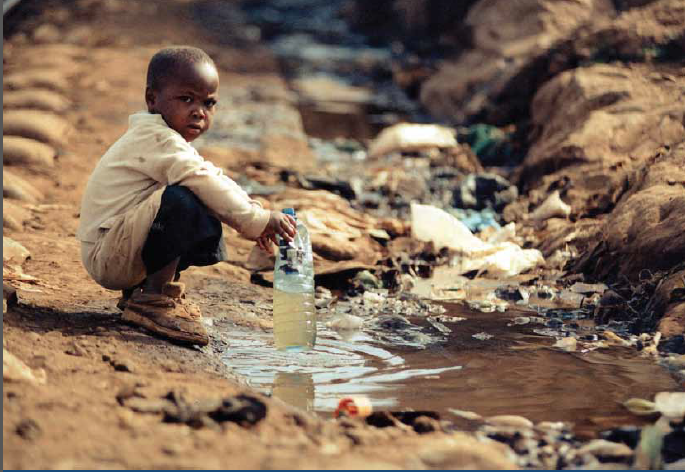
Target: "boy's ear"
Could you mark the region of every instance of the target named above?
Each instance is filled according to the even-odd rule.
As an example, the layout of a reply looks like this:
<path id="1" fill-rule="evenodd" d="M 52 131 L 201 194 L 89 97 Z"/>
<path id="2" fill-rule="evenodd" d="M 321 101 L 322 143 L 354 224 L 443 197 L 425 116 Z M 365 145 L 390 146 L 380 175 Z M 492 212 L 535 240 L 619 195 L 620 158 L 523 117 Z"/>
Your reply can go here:
<path id="1" fill-rule="evenodd" d="M 153 111 L 156 98 L 156 94 L 154 90 L 150 87 L 146 87 L 145 94 L 145 99 L 148 109 L 149 113 Z"/>

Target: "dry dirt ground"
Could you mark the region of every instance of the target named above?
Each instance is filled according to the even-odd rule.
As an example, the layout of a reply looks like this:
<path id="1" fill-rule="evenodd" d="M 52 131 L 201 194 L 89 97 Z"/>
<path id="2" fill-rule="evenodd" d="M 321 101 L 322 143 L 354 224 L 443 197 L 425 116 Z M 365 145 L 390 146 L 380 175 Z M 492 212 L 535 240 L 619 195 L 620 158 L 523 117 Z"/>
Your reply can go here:
<path id="1" fill-rule="evenodd" d="M 81 266 L 76 233 L 79 203 L 88 175 L 105 149 L 125 131 L 129 114 L 142 108 L 145 70 L 150 55 L 162 45 L 188 43 L 211 49 L 220 64 L 223 83 L 280 80 L 272 59 L 263 51 L 216 44 L 216 39 L 188 16 L 190 1 L 153 1 L 142 2 L 88 1 L 65 2 L 18 26 L 4 44 L 5 72 L 22 68 L 28 58 L 70 75 L 65 94 L 75 105 L 64 114 L 73 129 L 53 168 L 46 170 L 11 167 L 13 172 L 30 182 L 46 195 L 41 205 L 33 207 L 23 230 L 5 230 L 4 234 L 22 243 L 32 254 L 22 269 L 38 281 L 19 285 L 19 305 L 10 308 L 3 318 L 3 346 L 37 372 L 44 368 L 47 380 L 44 385 L 3 382 L 3 468 L 428 468 L 432 467 L 513 468 L 501 452 L 500 445 L 479 443 L 463 434 L 434 433 L 419 435 L 409 428 L 375 429 L 352 420 L 336 421 L 313 417 L 249 390 L 219 361 L 226 344 L 217 319 L 210 346 L 202 350 L 183 348 L 152 337 L 122 323 L 115 305 L 118 294 L 96 286 Z M 185 277 L 191 299 L 200 303 L 208 317 L 228 317 L 239 323 L 266 326 L 271 290 L 249 283 L 249 274 L 243 268 L 226 264 L 222 268 L 199 271 Z M 196 416 L 166 421 L 159 400 L 173 391 L 171 399 L 184 398 L 192 411 L 195 400 L 216 400 L 247 392 L 266 405 L 266 417 L 253 426 L 247 421 L 202 422 Z M 43 28 L 41 37 L 30 37 L 40 23 L 58 25 L 57 31 Z M 64 29 L 70 28 L 73 45 L 59 45 Z M 201 295 L 212 290 L 213 298 Z"/>

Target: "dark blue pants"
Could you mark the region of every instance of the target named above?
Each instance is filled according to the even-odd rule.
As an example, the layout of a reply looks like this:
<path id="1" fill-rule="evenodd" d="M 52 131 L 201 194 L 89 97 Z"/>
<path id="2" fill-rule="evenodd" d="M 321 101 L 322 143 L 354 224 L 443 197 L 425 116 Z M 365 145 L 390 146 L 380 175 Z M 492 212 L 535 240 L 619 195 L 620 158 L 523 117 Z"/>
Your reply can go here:
<path id="1" fill-rule="evenodd" d="M 171 184 L 164 191 L 161 198 L 161 204 L 142 250 L 142 258 L 148 274 L 155 273 L 176 259 L 180 258 L 176 275 L 190 266 L 208 266 L 226 260 L 226 248 L 223 240 L 221 223 L 195 194 L 186 187 Z"/>

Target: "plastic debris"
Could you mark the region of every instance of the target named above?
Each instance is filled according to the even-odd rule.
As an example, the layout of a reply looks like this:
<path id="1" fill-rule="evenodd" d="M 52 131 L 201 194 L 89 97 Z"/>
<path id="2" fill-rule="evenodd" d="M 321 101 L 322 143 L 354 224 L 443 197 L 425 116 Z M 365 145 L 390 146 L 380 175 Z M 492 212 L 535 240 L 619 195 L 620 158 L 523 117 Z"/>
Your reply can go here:
<path id="1" fill-rule="evenodd" d="M 485 271 L 494 276 L 513 276 L 545 263 L 541 251 L 534 249 L 523 249 L 516 244 L 508 241 L 495 244 L 487 243 L 472 234 L 470 230 L 460 221 L 448 213 L 438 208 L 429 205 L 411 204 L 412 237 L 420 241 L 431 242 L 438 248 L 446 247 L 453 250 L 459 254 L 453 259 L 453 265 L 459 268 L 459 273 L 464 273 L 476 270 L 480 272 Z"/>
<path id="2" fill-rule="evenodd" d="M 530 214 L 530 218 L 534 220 L 542 221 L 552 217 L 560 217 L 565 218 L 569 216 L 571 212 L 571 207 L 562 201 L 558 190 L 550 194 L 547 198 L 535 211 Z"/>
<path id="3" fill-rule="evenodd" d="M 354 396 L 341 399 L 334 413 L 334 417 L 346 416 L 351 417 L 360 417 L 362 418 L 371 415 L 373 409 L 370 401 L 367 397 L 361 396 Z"/>
<path id="4" fill-rule="evenodd" d="M 346 314 L 342 314 L 337 316 L 325 324 L 330 328 L 336 330 L 357 330 L 362 328 L 364 324 L 364 320 L 360 317 L 354 315 Z"/>
<path id="5" fill-rule="evenodd" d="M 682 421 L 685 416 L 685 392 L 658 392 L 655 396 L 654 402 L 656 410 L 660 412 L 664 416 L 672 420 L 678 420 Z"/>
<path id="6" fill-rule="evenodd" d="M 384 155 L 398 151 L 415 151 L 436 148 L 448 148 L 458 146 L 454 130 L 443 126 L 426 124 L 415 124 L 401 123 L 384 129 L 372 143 L 369 147 L 368 154 L 369 157 L 375 157 Z"/>
<path id="7" fill-rule="evenodd" d="M 491 208 L 497 211 L 501 211 L 506 205 L 514 201 L 518 196 L 518 189 L 504 178 L 496 174 L 486 173 L 481 174 L 471 174 L 459 183 L 458 187 L 454 192 L 454 206 L 458 208 L 481 210 L 487 208 Z"/>
<path id="8" fill-rule="evenodd" d="M 555 347 L 567 352 L 571 352 L 576 351 L 577 347 L 577 342 L 576 338 L 572 337 L 564 337 L 557 340 L 553 347 Z"/>
<path id="9" fill-rule="evenodd" d="M 479 232 L 486 228 L 491 227 L 497 229 L 502 228 L 497 220 L 497 215 L 495 211 L 489 208 L 487 208 L 479 211 L 471 209 L 454 209 L 449 211 L 452 214 L 468 227 L 473 232 Z"/>
<path id="10" fill-rule="evenodd" d="M 485 341 L 490 339 L 494 337 L 495 336 L 484 332 L 480 332 L 473 335 L 471 336 L 474 338 L 478 340 Z"/>
<path id="11" fill-rule="evenodd" d="M 519 161 L 520 156 L 517 156 L 511 143 L 511 133 L 491 125 L 479 123 L 459 130 L 459 139 L 469 144 L 472 150 L 484 165 L 510 165 Z"/>

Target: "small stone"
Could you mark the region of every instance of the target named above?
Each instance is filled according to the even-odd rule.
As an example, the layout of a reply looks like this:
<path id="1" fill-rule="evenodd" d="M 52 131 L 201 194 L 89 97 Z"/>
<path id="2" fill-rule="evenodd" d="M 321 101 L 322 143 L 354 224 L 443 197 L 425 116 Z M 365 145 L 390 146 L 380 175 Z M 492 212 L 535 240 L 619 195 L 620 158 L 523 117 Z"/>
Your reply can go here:
<path id="1" fill-rule="evenodd" d="M 448 411 L 458 417 L 463 418 L 470 421 L 480 421 L 484 418 L 475 412 L 455 409 L 450 408 Z"/>
<path id="2" fill-rule="evenodd" d="M 503 426 L 519 428 L 533 428 L 534 426 L 533 422 L 526 418 L 521 416 L 513 415 L 498 415 L 485 418 L 485 423 L 496 426 Z"/>
<path id="3" fill-rule="evenodd" d="M 68 349 L 64 350 L 66 354 L 79 357 L 83 357 L 88 355 L 88 351 L 76 341 L 72 342 Z"/>
<path id="4" fill-rule="evenodd" d="M 15 430 L 18 435 L 24 439 L 31 441 L 41 437 L 42 431 L 38 423 L 31 419 L 25 419 L 20 421 Z"/>
<path id="5" fill-rule="evenodd" d="M 480 332 L 473 335 L 471 336 L 474 338 L 481 341 L 485 341 L 490 339 L 494 337 L 493 335 L 484 332 Z"/>
<path id="6" fill-rule="evenodd" d="M 7 310 L 17 305 L 18 303 L 18 297 L 15 289 L 11 286 L 9 284 L 3 283 L 3 314 L 7 312 Z"/>
<path id="7" fill-rule="evenodd" d="M 631 448 L 624 444 L 620 443 L 616 443 L 602 439 L 595 439 L 584 445 L 578 450 L 578 454 L 582 455 L 585 454 L 591 454 L 597 457 L 609 459 L 629 458 L 633 456 L 633 452 Z"/>
<path id="8" fill-rule="evenodd" d="M 21 265 L 31 256 L 30 252 L 20 243 L 8 237 L 3 236 L 3 262 L 9 262 Z M 3 284 L 3 291 L 4 293 L 5 284 Z"/>
<path id="9" fill-rule="evenodd" d="M 136 369 L 135 363 L 133 363 L 130 359 L 126 358 L 114 358 L 110 360 L 110 364 L 114 367 L 115 371 L 133 373 Z"/>
<path id="10" fill-rule="evenodd" d="M 51 24 L 44 24 L 37 27 L 33 32 L 33 38 L 35 42 L 40 43 L 55 43 L 61 40 L 62 35 L 59 29 L 55 25 Z"/>

